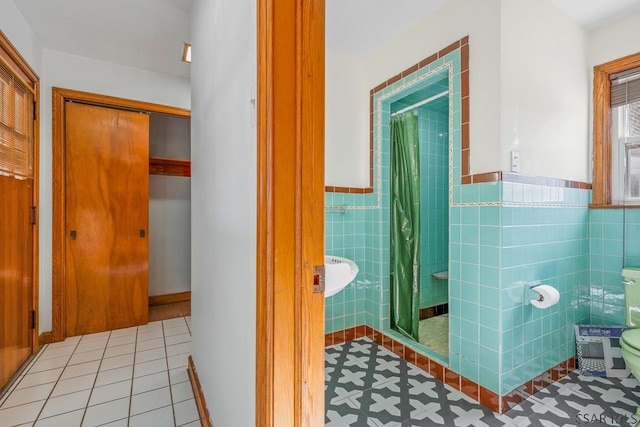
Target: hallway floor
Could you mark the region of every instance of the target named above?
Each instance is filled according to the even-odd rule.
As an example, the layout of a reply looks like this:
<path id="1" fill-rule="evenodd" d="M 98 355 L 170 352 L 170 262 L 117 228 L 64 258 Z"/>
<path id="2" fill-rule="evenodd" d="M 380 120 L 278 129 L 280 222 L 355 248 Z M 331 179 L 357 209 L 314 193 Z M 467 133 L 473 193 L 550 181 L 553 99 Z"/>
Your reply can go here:
<path id="1" fill-rule="evenodd" d="M 496 414 L 413 365 L 406 362 L 393 353 L 365 338 L 328 347 L 325 351 L 325 365 L 326 427 L 367 426 L 403 427 L 416 426 L 462 426 L 558 427 L 584 425 L 628 426 L 635 424 L 639 417 L 633 415 L 640 400 L 640 384 L 634 379 L 609 379 L 581 376 L 576 372 L 540 391 L 503 415 Z"/>
<path id="2" fill-rule="evenodd" d="M 44 346 L 8 392 L 0 400 L 0 427 L 18 426 L 59 427 L 90 426 L 131 427 L 200 426 L 199 418 L 187 372 L 187 362 L 191 349 L 190 316 L 153 322 L 143 326 L 69 338 L 65 341 Z"/>

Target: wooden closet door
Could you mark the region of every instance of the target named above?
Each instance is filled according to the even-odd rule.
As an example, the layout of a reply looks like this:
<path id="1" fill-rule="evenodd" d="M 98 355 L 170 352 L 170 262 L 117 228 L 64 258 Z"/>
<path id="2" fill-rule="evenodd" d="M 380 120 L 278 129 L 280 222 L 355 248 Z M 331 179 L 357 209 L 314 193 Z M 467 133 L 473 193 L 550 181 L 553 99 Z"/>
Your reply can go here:
<path id="1" fill-rule="evenodd" d="M 32 324 L 31 317 L 33 301 L 32 297 L 33 281 L 33 226 L 30 219 L 33 180 L 29 179 L 22 180 L 0 175 L 0 193 L 5 201 L 0 219 L 0 388 L 5 385 L 32 353 Z"/>
<path id="2" fill-rule="evenodd" d="M 147 114 L 77 103 L 66 103 L 65 110 L 66 142 L 65 165 L 66 230 L 65 261 L 65 301 L 66 335 L 71 336 L 120 328 L 147 323 L 148 315 L 148 138 L 149 123 Z"/>

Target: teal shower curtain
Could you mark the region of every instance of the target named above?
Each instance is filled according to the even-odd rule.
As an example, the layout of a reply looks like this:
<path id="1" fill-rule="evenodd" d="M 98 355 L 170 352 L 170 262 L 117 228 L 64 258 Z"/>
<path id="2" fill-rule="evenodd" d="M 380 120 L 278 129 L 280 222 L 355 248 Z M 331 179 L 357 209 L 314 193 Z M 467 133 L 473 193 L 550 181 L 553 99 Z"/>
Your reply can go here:
<path id="1" fill-rule="evenodd" d="M 391 327 L 401 333 L 417 341 L 418 337 L 419 307 L 419 254 L 420 220 L 420 200 L 418 122 L 418 117 L 410 112 L 391 119 L 391 282 Z"/>

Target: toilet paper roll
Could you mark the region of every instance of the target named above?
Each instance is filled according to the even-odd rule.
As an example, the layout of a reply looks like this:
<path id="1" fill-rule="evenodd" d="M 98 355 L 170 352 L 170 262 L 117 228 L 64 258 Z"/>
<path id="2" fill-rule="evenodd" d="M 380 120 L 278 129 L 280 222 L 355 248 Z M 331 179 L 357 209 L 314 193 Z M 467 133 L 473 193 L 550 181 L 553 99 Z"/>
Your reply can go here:
<path id="1" fill-rule="evenodd" d="M 560 298 L 560 295 L 557 289 L 549 285 L 544 285 L 544 284 L 532 288 L 531 290 L 539 294 L 541 296 L 537 299 L 532 299 L 531 304 L 536 307 L 541 309 L 545 309 L 557 304 Z"/>

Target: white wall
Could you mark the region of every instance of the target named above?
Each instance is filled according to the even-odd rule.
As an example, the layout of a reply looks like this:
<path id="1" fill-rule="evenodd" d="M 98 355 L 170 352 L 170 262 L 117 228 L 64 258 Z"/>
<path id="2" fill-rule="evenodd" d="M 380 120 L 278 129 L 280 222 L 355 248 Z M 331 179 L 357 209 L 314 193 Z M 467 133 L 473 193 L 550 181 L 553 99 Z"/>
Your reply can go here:
<path id="1" fill-rule="evenodd" d="M 33 69 L 42 77 L 42 48 L 41 44 L 29 26 L 12 0 L 0 0 L 0 9 L 2 12 L 0 15 L 0 28 Z"/>
<path id="2" fill-rule="evenodd" d="M 340 52 L 327 49 L 325 53 L 325 106 L 325 184 L 331 186 L 368 187 L 370 183 L 369 160 L 369 89 L 363 76 L 366 74 L 362 62 Z"/>
<path id="3" fill-rule="evenodd" d="M 512 149 L 520 152 L 521 174 L 584 181 L 588 181 L 588 123 L 589 75 L 587 65 L 587 41 L 585 32 L 549 0 L 502 0 L 501 71 L 501 138 L 502 142 L 500 170 L 510 171 Z M 481 88 L 471 86 L 472 103 Z M 474 149 L 476 142 L 475 136 L 472 143 L 472 166 L 474 162 Z M 475 120 L 472 113 L 472 125 Z"/>
<path id="4" fill-rule="evenodd" d="M 52 298 L 51 290 L 52 254 L 52 167 L 51 135 L 52 131 L 52 87 L 59 87 L 167 105 L 190 109 L 190 80 L 156 73 L 92 59 L 48 50 L 43 50 L 43 68 L 41 76 L 41 139 L 40 164 L 40 333 L 51 330 L 51 320 Z"/>
<path id="5" fill-rule="evenodd" d="M 149 295 L 161 295 L 191 291 L 191 181 L 189 177 L 150 175 L 149 180 Z M 149 128 L 149 157 L 169 158 L 190 160 L 190 120 L 188 119 L 158 114 L 151 114 Z"/>
<path id="6" fill-rule="evenodd" d="M 255 96 L 256 78 L 256 6 L 254 0 L 232 0 L 224 1 L 194 0 L 192 14 L 192 39 L 193 51 L 192 74 L 192 182 L 192 309 L 193 357 L 214 425 L 219 426 L 253 426 L 255 422 L 256 258 L 256 160 L 256 146 L 255 111 L 250 102 Z"/>
<path id="7" fill-rule="evenodd" d="M 471 155 L 471 173 L 478 173 L 498 170 L 500 166 L 500 5 L 500 0 L 486 0 L 481 2 L 465 0 L 450 0 L 433 14 L 427 17 L 363 61 L 360 65 L 343 57 L 339 62 L 331 51 L 327 54 L 327 132 L 326 145 L 327 157 L 326 172 L 327 184 L 354 187 L 361 186 L 361 177 L 369 174 L 369 90 L 391 77 L 468 34 L 470 46 L 470 80 L 471 102 L 470 107 L 472 148 Z M 352 145 L 348 152 L 355 152 L 360 157 L 345 164 L 336 162 L 332 154 L 347 150 L 346 144 Z M 332 87 L 340 74 L 340 68 L 346 65 L 346 73 L 336 89 Z M 340 109 L 335 111 L 338 99 L 340 103 Z M 345 90 L 351 83 L 352 89 Z"/>
<path id="8" fill-rule="evenodd" d="M 592 76 L 593 65 L 594 66 L 632 54 L 640 52 L 640 13 L 636 13 L 596 30 L 590 32 L 588 36 L 588 50 L 589 71 Z"/>

